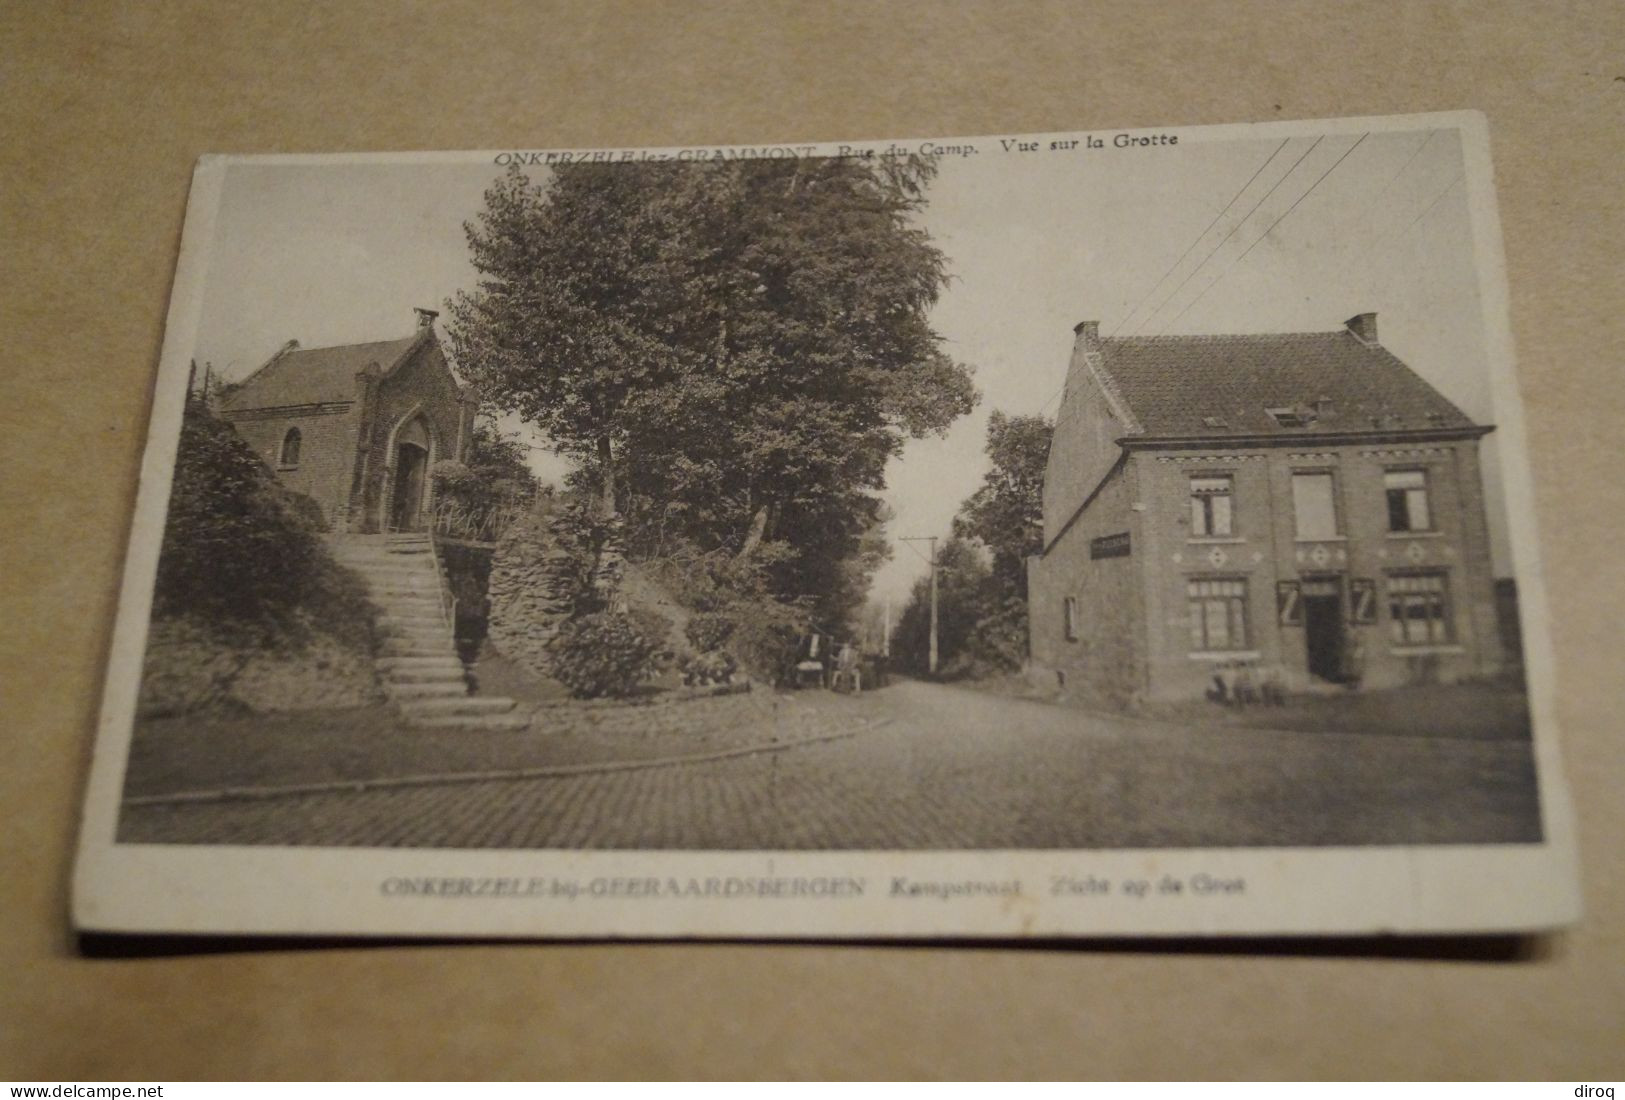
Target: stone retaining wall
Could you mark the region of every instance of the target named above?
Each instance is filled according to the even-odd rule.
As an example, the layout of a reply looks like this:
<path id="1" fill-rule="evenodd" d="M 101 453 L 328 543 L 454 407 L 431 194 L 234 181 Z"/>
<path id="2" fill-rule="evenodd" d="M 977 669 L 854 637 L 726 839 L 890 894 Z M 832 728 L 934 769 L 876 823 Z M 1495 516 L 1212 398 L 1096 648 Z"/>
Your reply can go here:
<path id="1" fill-rule="evenodd" d="M 573 613 L 580 588 L 579 564 L 565 531 L 563 510 L 545 503 L 508 527 L 494 551 L 487 586 L 488 611 L 487 636 L 502 654 L 534 674 L 547 676 L 552 666 L 548 646 Z"/>

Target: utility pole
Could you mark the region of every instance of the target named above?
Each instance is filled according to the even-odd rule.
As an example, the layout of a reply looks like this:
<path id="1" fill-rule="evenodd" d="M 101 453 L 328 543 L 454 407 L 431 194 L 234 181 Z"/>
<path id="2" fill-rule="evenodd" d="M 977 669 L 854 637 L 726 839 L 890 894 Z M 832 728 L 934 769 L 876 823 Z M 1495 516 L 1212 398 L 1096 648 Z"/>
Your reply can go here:
<path id="1" fill-rule="evenodd" d="M 937 536 L 907 537 L 899 540 L 905 542 L 928 541 L 930 545 L 930 621 L 928 671 L 933 677 L 937 672 L 939 660 L 938 633 L 938 571 Z"/>

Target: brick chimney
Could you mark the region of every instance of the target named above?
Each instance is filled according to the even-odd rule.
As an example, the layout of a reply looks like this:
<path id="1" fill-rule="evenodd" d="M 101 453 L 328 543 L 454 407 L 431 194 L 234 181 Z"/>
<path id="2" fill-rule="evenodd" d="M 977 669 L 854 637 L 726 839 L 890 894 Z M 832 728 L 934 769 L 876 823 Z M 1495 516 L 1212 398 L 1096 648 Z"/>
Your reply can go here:
<path id="1" fill-rule="evenodd" d="M 435 320 L 439 316 L 438 311 L 420 307 L 414 307 L 414 312 L 418 315 L 418 328 L 432 328 Z"/>
<path id="2" fill-rule="evenodd" d="M 1353 317 L 1344 322 L 1349 331 L 1364 344 L 1373 346 L 1378 344 L 1377 316 L 1375 312 L 1364 312 Z"/>
<path id="3" fill-rule="evenodd" d="M 1080 321 L 1073 327 L 1076 335 L 1075 350 L 1094 351 L 1100 351 L 1099 321 Z"/>

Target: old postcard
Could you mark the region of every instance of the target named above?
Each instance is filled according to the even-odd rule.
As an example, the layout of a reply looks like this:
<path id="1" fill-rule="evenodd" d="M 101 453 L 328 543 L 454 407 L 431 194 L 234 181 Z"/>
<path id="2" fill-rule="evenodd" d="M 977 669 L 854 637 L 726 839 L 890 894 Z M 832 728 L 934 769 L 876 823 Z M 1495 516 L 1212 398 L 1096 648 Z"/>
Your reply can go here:
<path id="1" fill-rule="evenodd" d="M 1553 676 L 1486 127 L 1479 114 L 740 147 L 203 158 L 195 175 L 161 362 L 83 826 L 73 911 L 81 929 L 128 932 L 589 937 L 972 937 L 1508 931 L 1560 927 L 1579 915 L 1573 832 L 1553 724 Z"/>

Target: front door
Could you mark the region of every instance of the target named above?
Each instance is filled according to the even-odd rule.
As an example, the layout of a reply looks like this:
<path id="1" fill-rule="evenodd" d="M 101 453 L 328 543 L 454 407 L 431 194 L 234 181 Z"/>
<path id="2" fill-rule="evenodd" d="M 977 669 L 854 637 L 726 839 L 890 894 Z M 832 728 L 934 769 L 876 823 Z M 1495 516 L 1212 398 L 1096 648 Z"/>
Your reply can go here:
<path id="1" fill-rule="evenodd" d="M 1342 578 L 1338 576 L 1304 578 L 1302 585 L 1302 594 L 1307 653 L 1307 667 L 1311 675 L 1329 682 L 1341 682 L 1344 678 L 1345 621 Z"/>
<path id="2" fill-rule="evenodd" d="M 411 443 L 402 442 L 397 447 L 395 482 L 391 510 L 390 529 L 398 531 L 417 530 L 426 478 L 428 453 L 426 449 Z"/>

